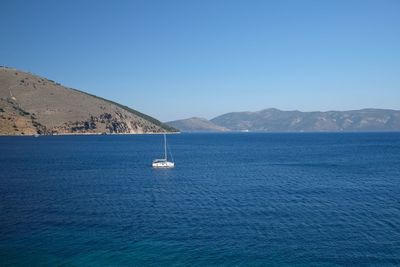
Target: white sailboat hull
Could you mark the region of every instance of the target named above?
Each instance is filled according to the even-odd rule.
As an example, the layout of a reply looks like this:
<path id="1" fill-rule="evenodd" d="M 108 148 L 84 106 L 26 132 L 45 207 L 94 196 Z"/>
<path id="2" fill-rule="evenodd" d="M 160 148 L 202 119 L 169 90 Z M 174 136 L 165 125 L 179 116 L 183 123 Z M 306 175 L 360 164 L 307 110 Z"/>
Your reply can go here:
<path id="1" fill-rule="evenodd" d="M 159 161 L 155 160 L 154 162 L 153 160 L 152 167 L 155 168 L 174 168 L 174 163 L 172 162 L 166 161 L 162 160 L 164 161 Z"/>

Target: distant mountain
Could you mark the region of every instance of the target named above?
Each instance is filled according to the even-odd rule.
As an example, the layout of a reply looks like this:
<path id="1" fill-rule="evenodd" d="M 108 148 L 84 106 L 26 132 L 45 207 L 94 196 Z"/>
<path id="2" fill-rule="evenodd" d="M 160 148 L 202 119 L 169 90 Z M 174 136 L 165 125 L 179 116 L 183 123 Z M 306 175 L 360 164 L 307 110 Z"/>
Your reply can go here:
<path id="1" fill-rule="evenodd" d="M 367 109 L 346 111 L 311 112 L 289 111 L 284 111 L 272 108 L 254 112 L 234 112 L 225 114 L 217 117 L 211 120 L 215 124 L 229 129 L 238 131 L 242 130 L 276 132 L 310 132 L 314 131 L 318 132 L 325 131 L 400 131 L 400 111 L 396 110 L 376 109 Z"/>
<path id="2" fill-rule="evenodd" d="M 51 134 L 106 133 L 153 133 L 177 130 L 151 117 L 130 108 L 108 100 L 73 89 L 65 87 L 58 83 L 32 74 L 5 67 L 0 67 L 0 134 L 4 135 Z"/>
<path id="3" fill-rule="evenodd" d="M 230 130 L 226 128 L 215 124 L 206 119 L 202 118 L 193 117 L 188 119 L 178 120 L 167 122 L 165 123 L 168 125 L 177 129 L 178 129 L 183 132 L 215 132 L 228 131 Z"/>

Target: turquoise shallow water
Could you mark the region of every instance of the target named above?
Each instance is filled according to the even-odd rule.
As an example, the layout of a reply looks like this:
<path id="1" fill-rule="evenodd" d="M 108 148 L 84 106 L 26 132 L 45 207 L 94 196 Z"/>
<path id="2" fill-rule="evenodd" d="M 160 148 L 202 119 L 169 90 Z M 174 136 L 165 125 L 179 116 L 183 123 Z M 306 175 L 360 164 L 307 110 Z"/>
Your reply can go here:
<path id="1" fill-rule="evenodd" d="M 162 156 L 162 137 L 157 135 L 107 136 L 0 137 L 0 266 L 294 266 L 400 266 L 400 133 L 284 134 L 240 133 L 234 134 L 184 134 L 167 136 L 177 167 L 170 170 L 155 170 L 150 167 L 152 159 Z"/>

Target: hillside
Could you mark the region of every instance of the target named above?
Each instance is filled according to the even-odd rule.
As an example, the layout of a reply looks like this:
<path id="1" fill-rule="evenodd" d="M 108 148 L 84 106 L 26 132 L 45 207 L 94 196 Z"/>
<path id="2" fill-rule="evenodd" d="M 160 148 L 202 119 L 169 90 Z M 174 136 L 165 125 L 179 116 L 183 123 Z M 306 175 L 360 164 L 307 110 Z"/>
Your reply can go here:
<path id="1" fill-rule="evenodd" d="M 167 122 L 165 123 L 168 125 L 177 129 L 178 129 L 183 132 L 215 132 L 230 131 L 227 128 L 217 125 L 210 121 L 203 118 L 201 118 L 193 117 L 188 119 L 178 120 Z"/>
<path id="2" fill-rule="evenodd" d="M 266 131 L 271 132 L 310 132 L 314 131 L 318 132 L 323 131 L 400 131 L 400 111 L 395 110 L 377 109 L 367 109 L 346 111 L 311 112 L 289 111 L 283 111 L 276 109 L 266 109 L 256 112 L 234 112 L 225 114 L 212 119 L 211 122 L 226 128 L 233 130 Z"/>
<path id="3" fill-rule="evenodd" d="M 51 80 L 28 73 L 9 68 L 0 67 L 0 134 L 5 135 L 59 134 L 112 133 L 152 133 L 177 131 L 176 129 L 164 124 L 153 118 L 123 105 L 64 86 Z"/>

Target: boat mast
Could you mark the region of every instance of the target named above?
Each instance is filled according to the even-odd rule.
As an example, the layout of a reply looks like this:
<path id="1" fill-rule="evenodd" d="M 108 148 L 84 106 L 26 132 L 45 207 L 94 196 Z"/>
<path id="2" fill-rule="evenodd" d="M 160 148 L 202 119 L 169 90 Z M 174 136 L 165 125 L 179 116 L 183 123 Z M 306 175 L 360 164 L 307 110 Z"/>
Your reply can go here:
<path id="1" fill-rule="evenodd" d="M 166 134 L 164 134 L 164 148 L 165 154 L 164 152 L 165 156 L 165 160 L 167 160 L 167 153 L 166 138 Z"/>

